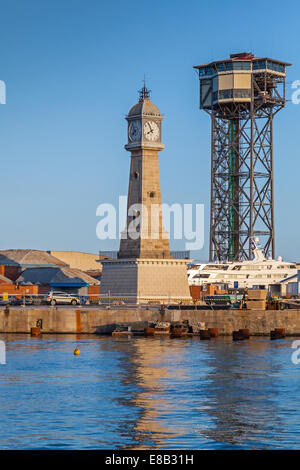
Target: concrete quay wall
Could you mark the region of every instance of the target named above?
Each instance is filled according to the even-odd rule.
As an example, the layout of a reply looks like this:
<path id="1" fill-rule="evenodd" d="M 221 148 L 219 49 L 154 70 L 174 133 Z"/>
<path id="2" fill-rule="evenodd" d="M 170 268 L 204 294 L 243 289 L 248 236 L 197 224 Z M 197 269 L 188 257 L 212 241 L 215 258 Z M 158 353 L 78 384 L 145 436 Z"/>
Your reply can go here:
<path id="1" fill-rule="evenodd" d="M 38 320 L 42 320 L 42 333 L 109 334 L 119 325 L 130 326 L 134 329 L 142 329 L 149 323 L 157 320 L 174 321 L 189 320 L 193 322 L 205 322 L 206 327 L 217 327 L 220 335 L 231 335 L 233 330 L 237 330 L 241 328 L 249 328 L 252 335 L 268 335 L 273 328 L 285 328 L 288 335 L 300 335 L 300 310 L 265 311 L 259 310 L 166 310 L 162 317 L 158 310 L 150 307 L 148 309 L 136 308 L 128 309 L 115 307 L 110 309 L 100 308 L 79 308 L 48 307 L 34 308 L 27 307 L 25 308 L 11 308 L 8 314 L 4 309 L 0 309 L 0 333 L 30 333 L 30 328 L 36 326 Z"/>

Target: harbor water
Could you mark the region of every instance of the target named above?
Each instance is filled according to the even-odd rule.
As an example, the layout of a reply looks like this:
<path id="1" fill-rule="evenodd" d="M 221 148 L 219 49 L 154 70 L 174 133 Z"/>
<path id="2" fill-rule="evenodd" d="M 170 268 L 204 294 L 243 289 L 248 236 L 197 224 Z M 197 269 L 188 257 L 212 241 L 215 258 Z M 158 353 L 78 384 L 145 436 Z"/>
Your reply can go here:
<path id="1" fill-rule="evenodd" d="M 27 335 L 0 335 L 6 347 L 6 364 L 0 365 L 0 449 L 9 449 L 297 449 L 300 445 L 300 415 L 298 401 L 300 366 L 292 363 L 292 343 L 296 338 L 273 341 L 266 337 L 258 337 L 242 342 L 233 342 L 230 336 L 202 342 L 197 338 L 180 339 L 135 337 L 117 338 L 104 336 L 46 335 L 34 338 Z M 80 355 L 73 355 L 75 347 L 80 348 Z"/>

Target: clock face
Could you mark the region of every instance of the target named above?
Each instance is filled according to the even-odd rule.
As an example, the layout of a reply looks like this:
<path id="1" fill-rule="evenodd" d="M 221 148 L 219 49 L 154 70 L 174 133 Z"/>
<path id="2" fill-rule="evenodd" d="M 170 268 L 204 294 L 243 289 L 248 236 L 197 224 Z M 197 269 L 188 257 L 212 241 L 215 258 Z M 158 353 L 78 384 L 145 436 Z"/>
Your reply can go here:
<path id="1" fill-rule="evenodd" d="M 150 141 L 154 141 L 158 140 L 160 132 L 159 127 L 156 122 L 152 121 L 146 121 L 144 124 L 143 131 L 144 129 L 144 135 L 146 139 Z"/>
<path id="2" fill-rule="evenodd" d="M 139 121 L 132 121 L 129 127 L 129 139 L 134 142 L 139 140 L 141 137 L 142 132 L 141 131 L 141 122 Z"/>

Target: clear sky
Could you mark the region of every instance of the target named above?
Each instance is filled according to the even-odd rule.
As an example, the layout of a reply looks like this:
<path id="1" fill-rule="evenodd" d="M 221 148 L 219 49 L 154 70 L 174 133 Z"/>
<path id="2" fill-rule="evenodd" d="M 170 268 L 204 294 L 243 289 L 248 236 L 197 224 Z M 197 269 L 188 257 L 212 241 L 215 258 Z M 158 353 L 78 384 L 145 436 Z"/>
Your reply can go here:
<path id="1" fill-rule="evenodd" d="M 164 114 L 163 138 L 166 149 L 159 154 L 163 201 L 168 202 L 205 203 L 205 244 L 198 257 L 207 259 L 210 174 L 210 118 L 199 109 L 199 82 L 192 65 L 228 57 L 232 52 L 251 51 L 259 56 L 267 56 L 292 63 L 287 80 L 287 98 L 291 98 L 293 80 L 300 79 L 299 30 L 300 3 L 294 0 L 285 3 L 275 0 L 244 2 L 239 1 L 161 0 L 141 1 L 63 0 L 0 0 L 1 27 L 0 32 L 0 79 L 5 81 L 7 88 L 7 105 L 0 105 L 1 221 L 0 248 L 29 248 L 96 252 L 100 249 L 118 249 L 118 242 L 102 242 L 96 238 L 96 207 L 103 202 L 116 203 L 120 194 L 128 194 L 129 153 L 123 148 L 126 141 L 126 122 L 124 118 L 130 108 L 137 100 L 137 90 L 141 87 L 144 72 L 152 92 L 152 100 Z M 300 221 L 298 209 L 300 168 L 299 133 L 300 106 L 290 103 L 276 116 L 274 141 L 275 177 L 276 253 L 287 258 L 300 260 L 299 237 Z M 183 243 L 175 242 L 173 248 L 184 249 Z"/>

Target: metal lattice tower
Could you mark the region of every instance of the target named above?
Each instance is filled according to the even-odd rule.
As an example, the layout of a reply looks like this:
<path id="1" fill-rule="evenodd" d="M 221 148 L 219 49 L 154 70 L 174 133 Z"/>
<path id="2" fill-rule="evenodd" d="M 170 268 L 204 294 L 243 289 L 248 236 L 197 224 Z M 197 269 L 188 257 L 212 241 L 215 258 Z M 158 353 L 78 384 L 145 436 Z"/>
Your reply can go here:
<path id="1" fill-rule="evenodd" d="M 200 107 L 211 115 L 211 202 L 210 225 L 210 261 L 245 260 L 252 259 L 253 239 L 259 237 L 265 256 L 275 258 L 273 184 L 273 119 L 277 112 L 285 106 L 285 87 L 286 67 L 291 64 L 267 58 L 257 58 L 250 53 L 233 54 L 227 59 L 193 67 L 199 72 L 200 86 Z"/>

